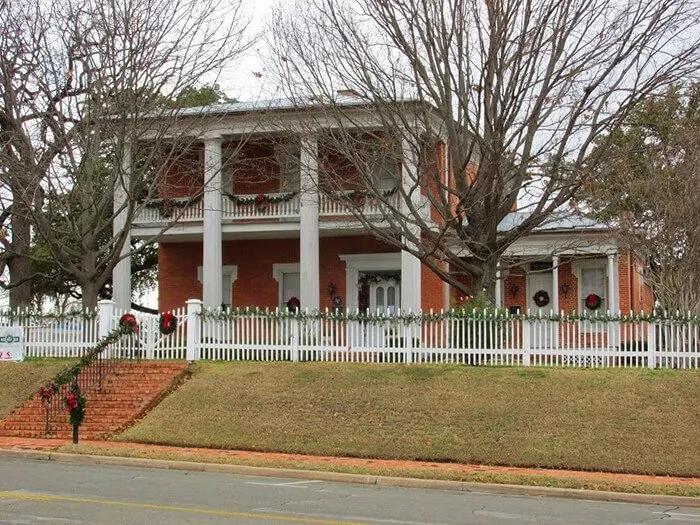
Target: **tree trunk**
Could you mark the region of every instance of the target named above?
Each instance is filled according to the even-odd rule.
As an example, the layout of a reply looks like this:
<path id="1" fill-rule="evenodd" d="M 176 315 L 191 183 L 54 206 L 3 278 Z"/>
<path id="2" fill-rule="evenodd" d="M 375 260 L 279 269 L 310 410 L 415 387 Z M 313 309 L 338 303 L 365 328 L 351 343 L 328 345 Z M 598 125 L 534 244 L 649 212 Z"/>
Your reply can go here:
<path id="1" fill-rule="evenodd" d="M 13 252 L 8 262 L 8 267 L 10 274 L 10 308 L 14 310 L 27 308 L 31 306 L 32 294 L 30 260 L 28 256 L 31 239 L 31 230 L 28 210 L 20 196 L 13 204 L 13 212 L 11 220 L 12 228 L 12 242 Z"/>
<path id="2" fill-rule="evenodd" d="M 82 304 L 83 308 L 88 310 L 93 311 L 97 308 L 99 287 L 93 282 L 87 282 L 81 283 L 82 299 Z"/>

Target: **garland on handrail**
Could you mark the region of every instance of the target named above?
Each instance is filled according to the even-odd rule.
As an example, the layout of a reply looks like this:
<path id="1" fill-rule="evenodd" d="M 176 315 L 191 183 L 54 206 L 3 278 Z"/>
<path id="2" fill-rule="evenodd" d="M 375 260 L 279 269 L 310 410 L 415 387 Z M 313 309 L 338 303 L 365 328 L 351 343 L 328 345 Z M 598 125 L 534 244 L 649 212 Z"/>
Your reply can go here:
<path id="1" fill-rule="evenodd" d="M 399 315 L 356 311 L 314 310 L 287 311 L 289 309 L 271 309 L 254 307 L 228 309 L 227 311 L 216 310 L 203 310 L 199 315 L 206 320 L 232 320 L 252 316 L 259 318 L 278 320 L 291 318 L 303 321 L 324 320 L 336 320 L 359 321 L 367 323 L 408 323 L 451 320 L 492 321 L 496 322 L 527 321 L 576 322 L 582 321 L 594 323 L 639 322 L 672 322 L 683 324 L 700 325 L 700 317 L 667 312 L 618 314 L 605 314 L 598 312 L 575 312 L 554 314 L 532 313 L 510 314 L 506 309 L 489 309 L 485 310 L 467 309 L 454 309 L 437 312 L 408 313 Z"/>
<path id="2" fill-rule="evenodd" d="M 365 199 L 370 198 L 377 193 L 367 190 L 351 190 L 351 191 L 343 193 L 343 196 L 355 204 L 355 205 L 360 206 L 364 204 Z M 381 197 L 386 198 L 390 197 L 395 194 L 397 190 L 396 186 L 380 193 Z"/>
<path id="3" fill-rule="evenodd" d="M 76 381 L 82 369 L 92 364 L 109 345 L 116 342 L 124 335 L 135 333 L 134 326 L 130 324 L 124 325 L 120 325 L 112 331 L 94 347 L 81 357 L 78 363 L 67 368 L 58 373 L 54 378 L 40 387 L 39 392 L 40 397 L 45 404 L 49 403 L 53 395 L 56 394 L 61 386 L 72 383 Z"/>
<path id="4" fill-rule="evenodd" d="M 256 195 L 246 196 L 239 196 L 226 192 L 222 193 L 233 203 L 239 206 L 256 204 L 258 211 L 264 211 L 271 204 L 290 201 L 292 199 L 299 193 L 297 192 L 291 192 L 278 194 L 274 195 L 261 193 Z"/>
<path id="5" fill-rule="evenodd" d="M 202 196 L 200 195 L 191 198 L 177 199 L 169 197 L 153 199 L 146 202 L 144 204 L 146 208 L 157 209 L 161 217 L 166 218 L 170 218 L 175 210 L 189 207 L 194 205 L 201 200 Z"/>
<path id="6" fill-rule="evenodd" d="M 97 310 L 86 310 L 72 309 L 63 313 L 53 312 L 47 313 L 11 310 L 0 311 L 0 317 L 8 319 L 11 321 L 26 319 L 53 320 L 56 321 L 72 320 L 77 318 L 84 320 L 92 320 L 96 318 L 98 314 Z"/>

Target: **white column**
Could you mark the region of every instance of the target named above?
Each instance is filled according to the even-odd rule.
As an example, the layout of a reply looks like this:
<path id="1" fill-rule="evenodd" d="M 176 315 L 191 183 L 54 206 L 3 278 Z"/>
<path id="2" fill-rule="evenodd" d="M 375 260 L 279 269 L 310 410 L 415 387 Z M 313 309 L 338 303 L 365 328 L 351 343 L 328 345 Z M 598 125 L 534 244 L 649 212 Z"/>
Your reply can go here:
<path id="1" fill-rule="evenodd" d="M 319 229 L 318 216 L 319 208 L 318 185 L 318 164 L 317 141 L 315 136 L 302 137 L 300 151 L 300 301 L 302 309 L 314 310 L 320 308 L 319 259 Z"/>
<path id="2" fill-rule="evenodd" d="M 608 254 L 608 268 L 607 272 L 608 278 L 608 288 L 607 292 L 608 296 L 608 310 L 615 315 L 619 309 L 619 301 L 617 295 L 617 289 L 616 282 L 618 278 L 617 270 L 615 262 L 616 262 L 616 254 Z"/>
<path id="3" fill-rule="evenodd" d="M 128 190 L 130 182 L 131 166 L 131 149 L 130 145 L 125 145 L 121 161 L 121 173 L 115 183 L 113 200 L 114 204 L 113 235 L 116 239 L 126 229 L 124 242 L 120 254 L 122 258 L 114 267 L 112 273 L 113 299 L 117 308 L 121 310 L 129 310 L 131 306 L 131 263 L 129 254 L 131 250 L 131 237 L 130 226 L 127 222 L 129 207 L 129 194 Z"/>
<path id="4" fill-rule="evenodd" d="M 559 314 L 559 256 L 552 256 L 552 300 L 553 306 L 552 310 L 554 314 Z"/>
<path id="5" fill-rule="evenodd" d="M 401 255 L 401 311 L 406 312 L 410 311 L 416 312 L 421 310 L 421 264 L 418 258 L 403 249 Z M 418 179 L 418 168 L 417 153 L 408 141 L 404 140 L 402 144 L 403 148 L 402 171 L 402 184 L 404 192 L 407 196 Z M 412 221 L 407 220 L 404 227 L 408 228 L 413 237 L 417 237 L 421 234 L 418 226 L 412 225 Z M 403 198 L 401 204 L 403 212 L 407 217 L 410 213 L 409 207 Z M 420 199 L 419 189 L 410 197 L 415 206 Z M 406 246 L 411 247 L 416 245 L 404 234 L 403 242 Z"/>
<path id="6" fill-rule="evenodd" d="M 222 303 L 222 251 L 221 240 L 222 220 L 221 199 L 222 192 L 221 183 L 221 154 L 222 140 L 218 138 L 204 140 L 204 177 L 203 212 L 203 302 L 204 308 L 220 308 Z"/>
<path id="7" fill-rule="evenodd" d="M 503 308 L 503 286 L 500 259 L 497 264 L 496 276 L 495 289 L 495 304 L 498 309 Z"/>

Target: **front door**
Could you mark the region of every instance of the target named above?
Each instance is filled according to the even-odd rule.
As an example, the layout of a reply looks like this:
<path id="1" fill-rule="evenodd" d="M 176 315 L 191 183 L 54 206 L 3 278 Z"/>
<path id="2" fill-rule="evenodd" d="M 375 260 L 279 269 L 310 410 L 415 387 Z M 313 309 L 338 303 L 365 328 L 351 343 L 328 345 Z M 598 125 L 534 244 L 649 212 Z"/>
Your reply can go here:
<path id="1" fill-rule="evenodd" d="M 536 315 L 541 312 L 543 316 L 554 310 L 553 297 L 553 290 L 552 271 L 529 274 L 527 283 L 528 307 L 529 312 Z M 556 336 L 555 332 L 557 324 L 545 321 L 541 321 L 533 320 L 530 324 L 531 328 L 530 335 L 530 346 L 533 348 L 545 348 L 550 347 L 555 340 Z"/>
<path id="2" fill-rule="evenodd" d="M 394 279 L 390 278 L 380 279 L 370 285 L 370 312 L 373 313 L 387 314 L 391 315 L 396 313 L 400 303 L 400 287 L 398 282 Z"/>
<path id="3" fill-rule="evenodd" d="M 284 272 L 282 275 L 280 307 L 283 310 L 287 308 L 287 302 L 293 297 L 300 298 L 300 272 Z M 302 310 L 305 305 L 300 305 Z"/>

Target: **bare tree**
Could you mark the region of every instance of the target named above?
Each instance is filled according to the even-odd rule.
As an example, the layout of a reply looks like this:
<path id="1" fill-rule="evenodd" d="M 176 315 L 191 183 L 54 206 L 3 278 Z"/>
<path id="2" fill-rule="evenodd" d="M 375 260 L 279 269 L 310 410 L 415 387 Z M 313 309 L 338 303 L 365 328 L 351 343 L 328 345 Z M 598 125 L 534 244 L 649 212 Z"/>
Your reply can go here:
<path id="1" fill-rule="evenodd" d="M 606 157 L 596 168 L 596 177 L 585 187 L 581 197 L 598 218 L 618 222 L 617 235 L 621 244 L 640 256 L 646 264 L 645 280 L 651 287 L 662 308 L 673 311 L 700 313 L 700 203 L 697 198 L 697 189 L 700 185 L 700 87 L 696 84 L 688 87 L 673 86 L 662 96 L 647 100 L 630 115 L 623 128 L 612 135 Z"/>
<path id="2" fill-rule="evenodd" d="M 174 132 L 171 118 L 178 110 L 177 98 L 194 92 L 205 83 L 215 83 L 222 69 L 227 66 L 251 43 L 243 38 L 248 21 L 240 14 L 240 0 L 104 0 L 61 0 L 49 3 L 38 0 L 3 2 L 0 37 L 0 179 L 3 185 L 4 212 L 12 224 L 5 232 L 0 270 L 9 269 L 12 307 L 28 306 L 31 300 L 29 253 L 31 232 L 40 237 L 54 264 L 81 287 L 84 307 L 95 306 L 99 289 L 109 280 L 116 262 L 130 255 L 122 251 L 132 220 L 145 201 L 162 190 L 164 167 L 188 161 L 196 148 L 196 112 Z M 113 235 L 112 223 L 117 214 L 126 218 L 124 229 Z M 118 191 L 127 194 L 124 202 L 114 207 L 114 196 Z"/>
<path id="3" fill-rule="evenodd" d="M 276 14 L 272 24 L 274 67 L 282 90 L 300 105 L 315 106 L 318 117 L 308 131 L 322 134 L 322 190 L 347 189 L 348 173 L 352 171 L 363 197 L 381 203 L 382 222 L 364 212 L 365 206 L 350 206 L 358 220 L 381 239 L 416 256 L 448 283 L 467 293 L 486 289 L 493 297 L 497 265 L 511 244 L 548 220 L 555 212 L 566 209 L 606 153 L 606 140 L 638 103 L 676 80 L 696 75 L 700 50 L 699 7 L 696 0 L 399 0 L 312 0 Z M 508 229 L 498 231 L 503 219 L 512 211 L 522 212 Z M 348 192 L 328 191 L 330 197 L 348 200 Z M 466 274 L 473 278 L 471 289 L 459 277 Z"/>

